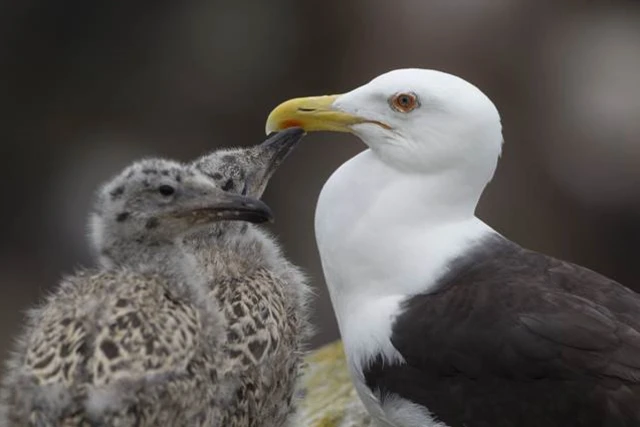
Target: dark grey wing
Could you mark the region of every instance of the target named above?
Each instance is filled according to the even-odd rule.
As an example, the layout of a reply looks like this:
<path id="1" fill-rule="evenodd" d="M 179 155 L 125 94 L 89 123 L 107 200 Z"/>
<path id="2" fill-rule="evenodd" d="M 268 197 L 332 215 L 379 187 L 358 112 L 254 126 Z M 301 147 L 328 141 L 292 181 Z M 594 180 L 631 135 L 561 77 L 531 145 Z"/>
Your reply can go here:
<path id="1" fill-rule="evenodd" d="M 514 336 L 514 345 L 525 356 L 535 355 L 541 347 L 557 348 L 559 359 L 565 363 L 567 369 L 581 370 L 594 376 L 614 378 L 634 383 L 640 382 L 640 334 L 632 327 L 618 319 L 616 315 L 605 307 L 593 303 L 580 297 L 566 294 L 547 294 L 548 308 L 560 308 L 562 312 L 549 312 L 545 313 L 535 312 L 522 314 L 517 317 L 525 329 Z"/>
<path id="2" fill-rule="evenodd" d="M 454 267 L 437 292 L 410 298 L 394 324 L 392 342 L 405 359 L 406 364 L 389 366 L 375 360 L 365 373 L 367 384 L 382 396 L 395 394 L 428 407 L 436 417 L 451 426 L 482 427 L 517 426 L 640 426 L 640 334 L 637 329 L 640 316 L 640 297 L 617 283 L 589 270 L 522 249 L 507 243 L 496 251 L 469 259 Z"/>

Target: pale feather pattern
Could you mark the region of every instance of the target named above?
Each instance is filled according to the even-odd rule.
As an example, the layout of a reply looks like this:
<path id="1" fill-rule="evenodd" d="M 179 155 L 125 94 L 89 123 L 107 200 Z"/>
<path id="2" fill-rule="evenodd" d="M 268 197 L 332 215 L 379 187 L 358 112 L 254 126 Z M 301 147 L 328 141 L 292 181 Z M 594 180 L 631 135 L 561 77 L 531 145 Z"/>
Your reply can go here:
<path id="1" fill-rule="evenodd" d="M 8 404 L 8 425 L 31 425 L 35 426 L 152 425 L 180 426 L 209 425 L 221 416 L 217 411 L 227 403 L 218 401 L 220 394 L 212 384 L 217 374 L 214 367 L 221 324 L 218 318 L 207 319 L 193 306 L 177 296 L 166 277 L 123 270 L 102 272 L 85 271 L 64 279 L 55 293 L 49 296 L 42 306 L 29 312 L 25 334 L 9 360 L 3 398 Z"/>
<path id="2" fill-rule="evenodd" d="M 161 272 L 163 276 L 149 282 L 149 296 L 136 277 L 121 277 L 122 286 L 106 289 L 93 284 L 92 273 L 83 273 L 78 287 L 86 290 L 89 303 L 77 295 L 66 305 L 58 305 L 56 293 L 40 310 L 35 310 L 9 367 L 4 390 L 13 425 L 25 425 L 25 417 L 32 417 L 34 426 L 65 425 L 170 426 L 280 427 L 286 424 L 295 406 L 294 396 L 304 339 L 310 335 L 307 301 L 310 292 L 306 279 L 299 269 L 287 261 L 273 237 L 247 223 L 237 221 L 213 224 L 189 234 L 181 241 L 162 250 L 158 248 L 170 228 L 179 228 L 175 222 L 169 226 L 156 216 L 142 215 L 139 208 L 147 205 L 142 195 L 168 179 L 177 188 L 186 182 L 217 187 L 194 168 L 186 168 L 174 162 L 148 160 L 125 170 L 120 177 L 102 188 L 98 214 L 91 216 L 90 235 L 102 268 L 117 269 L 141 259 L 145 265 L 136 265 L 136 271 Z M 31 343 L 29 336 L 75 336 L 75 329 L 54 333 L 63 316 L 42 318 L 49 308 L 57 313 L 74 313 L 74 319 L 84 327 L 80 332 L 92 357 L 77 361 L 84 376 L 72 379 L 70 386 L 56 379 L 50 388 L 25 377 L 22 372 L 26 352 L 51 346 Z M 259 197 L 281 155 L 264 159 L 253 149 L 247 158 L 261 160 L 254 165 L 245 163 L 242 150 L 224 150 L 204 158 L 210 160 L 222 156 L 225 167 L 210 173 L 225 180 L 219 188 L 236 193 L 228 181 L 238 179 L 237 192 Z M 129 194 L 132 180 L 145 191 L 139 194 Z M 133 311 L 120 297 L 131 291 Z M 50 354 L 45 351 L 33 365 L 42 366 Z M 136 203 L 124 206 L 120 201 L 128 197 Z M 99 365 L 105 370 L 103 377 L 95 377 Z M 232 167 L 236 158 L 246 170 Z M 98 273 L 97 282 L 105 281 L 104 273 Z M 110 227 L 123 233 L 126 238 L 114 234 Z M 53 354 L 67 353 L 59 347 Z M 45 373 L 57 368 L 43 367 Z M 84 348 L 73 341 L 73 348 Z M 249 179 L 255 187 L 247 189 Z M 76 279 L 70 278 L 64 282 L 75 283 Z M 118 309 L 111 315 L 107 308 Z M 125 209 L 134 205 L 138 211 Z M 148 311 L 149 319 L 140 316 Z M 59 363 L 63 371 L 67 362 Z"/>
<path id="3" fill-rule="evenodd" d="M 233 377 L 224 377 L 219 371 L 224 355 L 221 348 L 225 325 L 214 300 L 204 297 L 206 291 L 197 279 L 185 273 L 185 252 L 178 242 L 182 234 L 200 226 L 204 217 L 189 215 L 176 217 L 167 213 L 182 209 L 185 214 L 205 201 L 213 204 L 229 198 L 206 178 L 186 169 L 178 163 L 156 159 L 135 163 L 100 189 L 90 224 L 91 240 L 103 270 L 82 271 L 61 281 L 40 307 L 30 311 L 5 371 L 1 399 L 0 426 L 192 426 L 217 425 L 238 383 Z"/>
<path id="4" fill-rule="evenodd" d="M 300 399 L 295 425 L 301 427 L 376 427 L 375 423 L 360 400 L 351 380 L 343 346 L 341 341 L 336 341 L 311 352 L 306 356 L 300 390 Z"/>
<path id="5" fill-rule="evenodd" d="M 222 415 L 221 424 L 226 427 L 277 427 L 286 425 L 295 407 L 294 395 L 303 353 L 304 343 L 311 333 L 307 303 L 310 291 L 306 279 L 300 270 L 284 258 L 273 238 L 250 225 L 242 235 L 232 235 L 220 238 L 216 248 L 199 250 L 197 242 L 188 242 L 195 249 L 191 272 L 203 278 L 209 289 L 208 296 L 219 305 L 226 329 L 219 369 L 221 374 L 238 379 L 238 389 L 229 396 L 229 404 Z"/>
<path id="6" fill-rule="evenodd" d="M 304 330 L 303 320 L 293 305 L 287 304 L 286 289 L 287 283 L 265 268 L 258 268 L 251 275 L 240 278 L 231 276 L 217 279 L 212 294 L 223 309 L 222 313 L 228 325 L 225 346 L 224 370 L 238 376 L 240 383 L 237 397 L 223 419 L 224 426 L 282 426 L 290 415 L 297 376 L 302 354 L 301 349 Z"/>
<path id="7" fill-rule="evenodd" d="M 195 247 L 196 258 L 193 264 L 210 288 L 210 293 L 221 308 L 227 327 L 224 367 L 224 372 L 233 372 L 241 383 L 223 422 L 224 427 L 279 427 L 288 424 L 296 406 L 295 392 L 306 339 L 311 335 L 308 303 L 310 292 L 305 275 L 284 257 L 275 238 L 250 224 L 241 224 L 237 233 L 226 233 L 218 237 L 215 250 L 206 249 L 207 232 L 186 243 Z M 272 172 L 266 171 L 271 155 L 261 152 L 261 146 L 245 149 L 219 150 L 194 162 L 194 166 L 231 192 L 245 193 L 258 198 L 261 194 Z M 200 242 L 206 242 L 202 251 L 197 248 Z"/>

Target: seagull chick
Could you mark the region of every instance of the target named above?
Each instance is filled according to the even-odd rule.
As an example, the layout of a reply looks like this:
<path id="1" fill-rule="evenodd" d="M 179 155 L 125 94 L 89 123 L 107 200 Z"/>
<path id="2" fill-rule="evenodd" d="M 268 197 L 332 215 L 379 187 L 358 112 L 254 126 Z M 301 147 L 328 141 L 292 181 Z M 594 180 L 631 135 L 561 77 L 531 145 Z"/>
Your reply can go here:
<path id="1" fill-rule="evenodd" d="M 234 220 L 264 222 L 271 218 L 270 209 L 259 200 L 223 192 L 206 177 L 175 162 L 151 159 L 130 166 L 100 189 L 90 223 L 91 239 L 103 267 L 96 271 L 82 271 L 64 279 L 41 306 L 29 312 L 25 327 L 8 362 L 2 389 L 1 426 L 217 426 L 228 403 L 225 396 L 237 387 L 233 381 L 225 382 L 219 370 L 224 323 L 214 302 L 206 297 L 202 282 L 195 281 L 189 271 L 191 259 L 181 242 L 182 237 L 219 221 Z"/>
<path id="2" fill-rule="evenodd" d="M 306 278 L 299 269 L 284 257 L 275 239 L 264 231 L 248 223 L 227 223 L 215 225 L 186 239 L 185 243 L 194 249 L 193 272 L 207 282 L 211 297 L 221 309 L 227 329 L 224 347 L 227 355 L 223 367 L 224 372 L 232 372 L 239 377 L 241 384 L 236 398 L 232 399 L 235 408 L 228 410 L 222 424 L 226 427 L 279 427 L 289 422 L 291 413 L 295 407 L 295 387 L 302 359 L 304 341 L 311 333 L 307 305 L 309 290 Z M 259 198 L 276 169 L 303 137 L 304 133 L 301 129 L 291 129 L 271 136 L 263 143 L 254 147 L 218 150 L 193 162 L 192 167 L 205 174 L 223 190 Z"/>
<path id="3" fill-rule="evenodd" d="M 433 70 L 405 69 L 388 72 L 343 95 L 293 99 L 278 106 L 267 119 L 267 132 L 292 126 L 354 133 L 370 148 L 339 167 L 323 187 L 316 209 L 315 233 L 325 275 L 354 383 L 369 412 L 384 426 L 403 427 L 447 426 L 454 427 L 631 427 L 640 425 L 640 295 L 613 280 L 577 265 L 528 250 L 498 234 L 474 215 L 483 190 L 494 174 L 503 143 L 500 115 L 491 100 L 477 88 L 459 77 Z"/>

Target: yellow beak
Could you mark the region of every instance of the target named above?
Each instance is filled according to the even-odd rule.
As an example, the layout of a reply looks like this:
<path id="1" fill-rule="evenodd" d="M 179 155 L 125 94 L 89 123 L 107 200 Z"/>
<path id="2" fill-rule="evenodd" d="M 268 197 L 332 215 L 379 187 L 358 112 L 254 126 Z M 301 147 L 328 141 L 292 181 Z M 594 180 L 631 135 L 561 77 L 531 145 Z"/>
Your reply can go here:
<path id="1" fill-rule="evenodd" d="M 375 123 L 386 128 L 389 128 L 384 124 L 337 110 L 332 107 L 334 102 L 340 95 L 323 96 L 298 98 L 286 101 L 276 107 L 268 116 L 265 130 L 267 134 L 283 130 L 292 127 L 299 127 L 308 132 L 319 131 L 352 132 L 351 126 L 356 124 L 365 123 Z"/>

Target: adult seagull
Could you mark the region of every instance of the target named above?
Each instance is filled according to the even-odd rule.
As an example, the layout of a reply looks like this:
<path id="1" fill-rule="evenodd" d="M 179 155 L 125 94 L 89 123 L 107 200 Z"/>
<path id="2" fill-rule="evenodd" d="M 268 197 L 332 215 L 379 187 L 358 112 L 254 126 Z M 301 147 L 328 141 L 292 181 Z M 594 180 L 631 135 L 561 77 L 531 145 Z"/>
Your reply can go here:
<path id="1" fill-rule="evenodd" d="M 267 121 L 268 133 L 297 125 L 308 131 L 324 130 L 354 133 L 370 148 L 344 163 L 324 185 L 316 208 L 315 229 L 318 248 L 354 383 L 367 409 L 384 426 L 407 427 L 440 426 L 463 427 L 640 426 L 640 296 L 618 283 L 583 267 L 522 248 L 480 221 L 474 214 L 481 193 L 494 174 L 503 141 L 499 113 L 489 98 L 473 85 L 455 76 L 433 70 L 401 69 L 384 74 L 343 95 L 291 99 L 274 109 Z"/>

